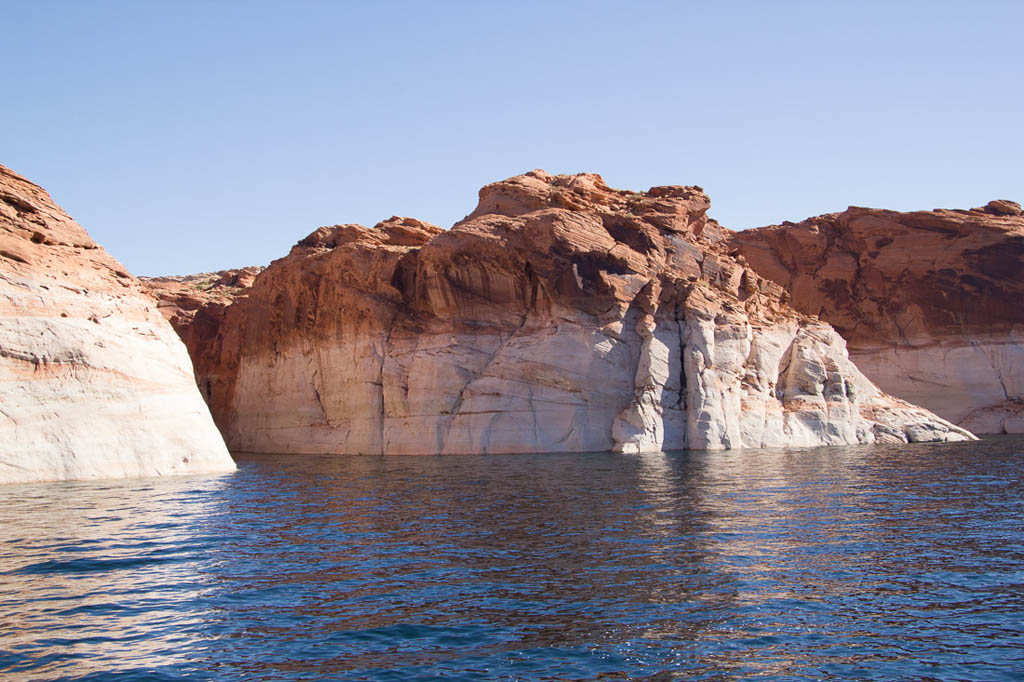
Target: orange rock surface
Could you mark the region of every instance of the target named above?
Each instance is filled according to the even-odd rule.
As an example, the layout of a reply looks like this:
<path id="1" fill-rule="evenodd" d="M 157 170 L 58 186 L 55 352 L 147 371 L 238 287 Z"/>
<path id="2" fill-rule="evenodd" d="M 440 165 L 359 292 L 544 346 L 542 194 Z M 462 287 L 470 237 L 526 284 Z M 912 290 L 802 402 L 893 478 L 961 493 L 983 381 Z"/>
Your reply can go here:
<path id="1" fill-rule="evenodd" d="M 978 433 L 1024 432 L 1024 243 L 1024 217 L 1018 204 L 1000 199 L 978 209 L 901 212 L 853 207 L 843 212 L 736 233 L 730 241 L 759 274 L 787 288 L 793 308 L 831 323 L 846 339 L 853 359 L 865 374 L 885 390 L 927 408 Z"/>
<path id="2" fill-rule="evenodd" d="M 848 360 L 842 339 L 828 325 L 799 314 L 784 304 L 784 288 L 758 276 L 733 253 L 729 233 L 706 215 L 711 202 L 700 187 L 667 186 L 638 193 L 612 189 L 597 175 L 554 176 L 537 170 L 483 187 L 476 210 L 448 231 L 410 218 L 392 218 L 372 228 L 346 224 L 318 229 L 257 275 L 248 289 L 230 290 L 234 302 L 212 301 L 183 316 L 182 292 L 155 289 L 190 347 L 199 384 L 229 445 L 237 450 L 306 453 L 478 453 L 615 450 L 629 452 L 676 448 L 724 448 L 962 439 L 973 436 L 930 413 L 881 393 Z"/>

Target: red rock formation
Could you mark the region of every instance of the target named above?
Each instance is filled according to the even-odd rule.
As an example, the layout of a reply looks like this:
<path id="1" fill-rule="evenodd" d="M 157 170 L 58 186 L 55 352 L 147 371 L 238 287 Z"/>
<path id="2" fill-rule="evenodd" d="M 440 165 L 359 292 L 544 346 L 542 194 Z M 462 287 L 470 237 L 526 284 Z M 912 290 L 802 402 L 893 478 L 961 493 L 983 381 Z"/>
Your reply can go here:
<path id="1" fill-rule="evenodd" d="M 963 439 L 971 436 L 928 413 L 878 392 L 847 359 L 842 341 L 828 326 L 799 315 L 782 303 L 783 289 L 760 278 L 729 253 L 728 232 L 706 216 L 710 201 L 699 187 L 657 187 L 642 193 L 610 189 L 598 175 L 555 176 L 536 171 L 482 188 L 477 209 L 449 231 L 411 219 L 392 218 L 371 229 L 351 224 L 318 229 L 255 278 L 251 288 L 226 307 L 211 303 L 190 322 L 177 318 L 197 368 L 197 379 L 231 448 L 250 451 L 320 453 L 442 453 L 637 450 Z"/>
<path id="2" fill-rule="evenodd" d="M 839 213 L 736 233 L 731 241 L 758 273 L 787 288 L 794 308 L 829 322 L 846 338 L 852 358 L 866 375 L 886 391 L 923 406 L 978 433 L 1024 432 L 1024 270 L 1024 217 L 1018 203 L 995 200 L 984 207 L 970 210 L 940 210 L 905 213 L 854 207 Z"/>
<path id="3" fill-rule="evenodd" d="M 156 303 L 124 267 L 101 248 L 39 187 L 0 165 L 0 482 L 133 476 L 234 470 L 234 465 L 195 388 L 185 348 L 156 309 Z"/>

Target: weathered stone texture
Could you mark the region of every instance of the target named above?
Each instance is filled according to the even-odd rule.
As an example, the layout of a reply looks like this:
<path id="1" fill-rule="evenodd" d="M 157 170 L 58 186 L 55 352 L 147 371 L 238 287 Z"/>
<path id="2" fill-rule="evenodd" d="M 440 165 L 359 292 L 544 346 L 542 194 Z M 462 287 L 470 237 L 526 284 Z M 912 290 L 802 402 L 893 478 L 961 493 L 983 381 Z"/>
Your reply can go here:
<path id="1" fill-rule="evenodd" d="M 728 231 L 706 216 L 710 200 L 699 187 L 656 187 L 641 193 L 610 189 L 598 175 L 555 176 L 537 170 L 482 188 L 477 209 L 448 231 L 408 218 L 393 218 L 371 228 L 348 224 L 318 229 L 262 272 L 226 306 L 214 300 L 187 319 L 174 304 L 164 308 L 190 346 L 199 383 L 232 450 L 302 453 L 492 453 L 749 447 L 969 439 L 971 434 L 930 413 L 879 392 L 848 359 L 843 341 L 828 325 L 798 314 L 783 303 L 783 288 L 759 276 L 730 251 Z"/>
<path id="2" fill-rule="evenodd" d="M 36 185 L 0 165 L 0 483 L 230 471 L 235 467 L 195 386 L 186 349 L 139 282 L 97 244 Z"/>
<path id="3" fill-rule="evenodd" d="M 793 308 L 831 323 L 847 340 L 852 360 L 881 389 L 924 407 L 977 433 L 1020 432 L 1024 417 L 1024 250 L 1024 218 L 1019 204 L 1001 199 L 977 209 L 901 212 L 853 207 L 844 212 L 735 233 L 730 241 L 759 274 L 787 288 Z"/>

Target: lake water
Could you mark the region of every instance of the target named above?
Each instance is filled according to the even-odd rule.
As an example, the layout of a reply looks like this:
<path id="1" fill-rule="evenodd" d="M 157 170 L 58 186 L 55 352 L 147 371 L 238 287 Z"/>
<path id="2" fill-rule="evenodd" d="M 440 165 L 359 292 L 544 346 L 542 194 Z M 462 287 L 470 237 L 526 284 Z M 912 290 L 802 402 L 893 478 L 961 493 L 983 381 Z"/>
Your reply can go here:
<path id="1" fill-rule="evenodd" d="M 462 457 L 351 457 L 239 456 L 240 472 L 229 476 L 0 487 L 0 679 L 167 680 L 411 680 L 942 679 L 1024 679 L 1024 439 L 1008 437 L 967 444 L 615 456 L 610 454 Z"/>

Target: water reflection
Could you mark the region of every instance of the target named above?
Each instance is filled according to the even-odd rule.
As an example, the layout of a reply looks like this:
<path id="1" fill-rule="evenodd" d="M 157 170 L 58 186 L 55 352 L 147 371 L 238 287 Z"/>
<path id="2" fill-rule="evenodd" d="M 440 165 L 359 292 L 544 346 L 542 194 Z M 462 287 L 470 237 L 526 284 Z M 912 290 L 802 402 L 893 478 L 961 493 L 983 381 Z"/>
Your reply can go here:
<path id="1" fill-rule="evenodd" d="M 981 444 L 749 452 L 429 458 L 243 457 L 238 474 L 227 477 L 0 488 L 0 623 L 0 670 L 6 680 L 99 676 L 240 679 L 407 679 L 446 677 L 457 679 L 744 679 L 754 676 L 807 678 L 1002 677 L 1021 669 L 1024 619 L 1021 440 L 1005 439 Z"/>
<path id="2" fill-rule="evenodd" d="M 34 669 L 37 655 L 54 659 L 47 669 L 72 671 L 77 675 L 107 670 L 113 657 L 134 667 L 171 668 L 186 662 L 184 647 L 201 641 L 193 633 L 202 624 L 192 605 L 201 600 L 207 585 L 195 571 L 194 558 L 210 540 L 196 535 L 196 521 L 202 518 L 225 481 L 212 477 L 136 482 L 131 489 L 121 482 L 42 484 L 0 487 L 0 524 L 3 551 L 0 555 L 0 592 L 3 632 L 0 636 L 0 667 L 10 679 L 21 668 Z"/>

